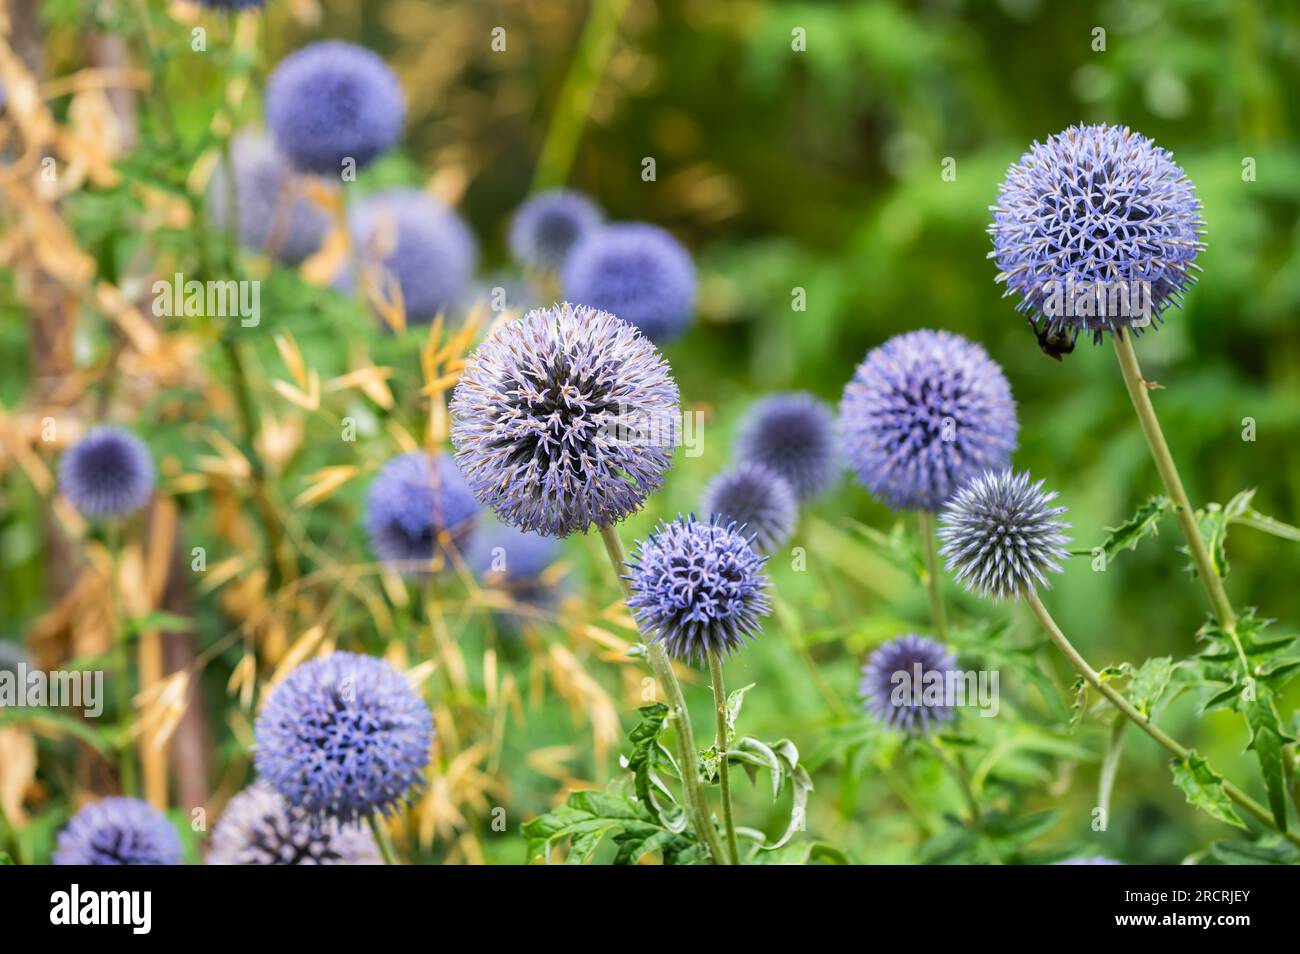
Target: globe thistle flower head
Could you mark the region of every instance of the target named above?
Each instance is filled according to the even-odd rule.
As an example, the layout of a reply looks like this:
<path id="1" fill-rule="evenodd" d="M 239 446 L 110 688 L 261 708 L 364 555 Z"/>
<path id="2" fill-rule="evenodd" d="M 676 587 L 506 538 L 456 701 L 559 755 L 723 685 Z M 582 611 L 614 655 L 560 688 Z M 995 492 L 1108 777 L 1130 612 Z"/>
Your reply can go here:
<path id="1" fill-rule="evenodd" d="M 559 537 L 614 524 L 640 509 L 647 495 L 662 485 L 679 427 L 678 391 L 666 363 L 654 345 L 633 326 L 603 311 L 566 304 L 536 310 L 498 327 L 467 362 L 451 401 L 452 439 L 460 469 L 479 500 L 493 509 L 502 521 L 516 528 Z"/>
<path id="2" fill-rule="evenodd" d="M 340 822 L 336 819 L 316 815 L 290 805 L 267 783 L 259 780 L 235 796 L 214 828 L 206 863 L 210 865 L 380 865 L 382 857 L 370 831 L 358 824 Z"/>
<path id="3" fill-rule="evenodd" d="M 735 450 L 737 459 L 766 467 L 787 481 L 799 500 L 808 500 L 826 491 L 839 476 L 840 460 L 835 447 L 835 418 L 830 408 L 811 394 L 796 392 L 770 395 L 756 402 L 740 425 Z"/>
<path id="4" fill-rule="evenodd" d="M 367 499 L 366 527 L 372 550 L 379 560 L 406 575 L 418 576 L 433 570 L 435 557 L 463 556 L 471 541 L 480 507 L 454 462 L 448 455 L 414 452 L 397 456 L 382 468 L 371 485 Z"/>
<path id="5" fill-rule="evenodd" d="M 58 837 L 52 861 L 56 865 L 179 865 L 181 861 L 181 844 L 176 829 L 161 812 L 138 798 L 110 797 L 87 805 L 76 813 Z"/>
<path id="6" fill-rule="evenodd" d="M 399 291 L 408 323 L 427 324 L 442 310 L 461 301 L 469 285 L 479 256 L 473 234 L 457 214 L 422 190 L 399 189 L 373 195 L 358 205 L 350 217 L 349 229 L 368 279 L 387 297 L 394 297 L 394 284 Z M 356 286 L 355 270 L 350 266 L 342 271 L 335 285 L 340 291 L 349 292 Z"/>
<path id="7" fill-rule="evenodd" d="M 897 336 L 869 352 L 846 387 L 840 406 L 839 427 L 845 454 L 864 487 L 891 508 L 938 510 L 960 485 L 987 469 L 1005 468 L 1016 445 L 1018 423 L 1009 385 L 1001 370 L 980 346 L 947 331 L 918 330 Z"/>
<path id="8" fill-rule="evenodd" d="M 734 522 L 742 535 L 751 535 L 760 552 L 770 553 L 782 547 L 790 538 L 798 518 L 798 500 L 788 482 L 774 471 L 760 464 L 743 463 L 715 477 L 706 488 L 700 505 L 704 515 Z"/>
<path id="9" fill-rule="evenodd" d="M 1036 584 L 1049 585 L 1046 573 L 1061 573 L 1060 561 L 1069 556 L 1065 547 L 1070 541 L 1062 532 L 1070 526 L 1059 519 L 1066 508 L 1050 505 L 1058 494 L 1044 490 L 1042 481 L 1032 483 L 1028 472 L 988 471 L 962 487 L 943 510 L 938 535 L 943 544 L 940 551 L 951 574 L 970 591 L 995 599 L 1014 598 L 1035 590 Z"/>
<path id="10" fill-rule="evenodd" d="M 512 220 L 509 235 L 509 244 L 512 255 L 522 264 L 548 272 L 560 270 L 574 245 L 587 234 L 601 225 L 602 215 L 598 207 L 584 195 L 569 190 L 557 189 L 535 195 L 521 205 Z"/>
<path id="11" fill-rule="evenodd" d="M 267 83 L 265 97 L 266 120 L 278 148 L 302 171 L 329 177 L 339 177 L 349 159 L 360 170 L 397 143 L 405 118 L 405 97 L 398 80 L 381 58 L 363 47 L 341 41 L 323 41 L 306 46 L 284 58 L 273 71 Z"/>
<path id="12" fill-rule="evenodd" d="M 999 281 L 1020 298 L 1017 306 L 1040 330 L 1073 336 L 1083 331 L 1099 341 L 1104 331 L 1120 332 L 1153 322 L 1192 285 L 1204 224 L 1193 185 L 1168 152 L 1126 126 L 1076 125 L 1033 146 L 1010 168 L 1000 190 L 990 230 Z"/>
<path id="13" fill-rule="evenodd" d="M 672 523 L 661 522 L 646 540 L 639 542 L 627 564 L 630 592 L 627 604 L 647 639 L 660 642 L 670 656 L 685 661 L 703 662 L 710 654 L 726 656 L 757 634 L 761 618 L 769 613 L 768 579 L 762 571 L 766 558 L 759 555 L 733 523 L 679 516 Z"/>
<path id="14" fill-rule="evenodd" d="M 645 223 L 618 223 L 589 231 L 572 249 L 565 263 L 562 280 L 565 297 L 570 301 L 609 312 L 639 328 L 652 341 L 663 345 L 680 336 L 693 320 L 696 288 L 695 268 L 688 252 L 667 231 Z"/>
<path id="15" fill-rule="evenodd" d="M 288 162 L 267 138 L 257 133 L 243 132 L 233 138 L 231 144 L 231 164 L 236 184 L 235 202 L 236 226 L 240 242 L 246 247 L 271 254 L 287 264 L 296 265 L 318 249 L 331 228 L 330 218 L 327 212 L 301 192 Z M 225 229 L 229 212 L 229 183 L 225 163 L 218 163 L 209 185 L 208 203 L 213 223 L 218 229 Z"/>
<path id="16" fill-rule="evenodd" d="M 863 667 L 860 692 L 868 711 L 884 725 L 911 735 L 928 735 L 937 725 L 952 719 L 955 712 L 941 691 L 949 674 L 957 670 L 956 658 L 943 644 L 917 634 L 907 634 L 883 644 L 872 653 Z"/>
<path id="17" fill-rule="evenodd" d="M 147 504 L 153 491 L 155 475 L 148 449 L 140 439 L 126 430 L 110 426 L 99 426 L 90 431 L 64 455 L 60 468 L 59 488 L 82 516 L 92 519 L 124 516 L 142 508 Z"/>
<path id="18" fill-rule="evenodd" d="M 258 717 L 255 731 L 257 772 L 292 806 L 347 822 L 395 810 L 422 781 L 434 734 L 431 711 L 402 675 L 384 660 L 342 651 L 301 664 L 275 687 Z"/>

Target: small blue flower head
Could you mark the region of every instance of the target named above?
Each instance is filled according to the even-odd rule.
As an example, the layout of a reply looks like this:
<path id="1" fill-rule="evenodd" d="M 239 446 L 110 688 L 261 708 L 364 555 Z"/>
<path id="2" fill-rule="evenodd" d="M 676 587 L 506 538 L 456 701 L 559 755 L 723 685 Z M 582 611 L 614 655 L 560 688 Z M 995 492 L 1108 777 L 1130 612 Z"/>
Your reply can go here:
<path id="1" fill-rule="evenodd" d="M 256 133 L 244 132 L 234 136 L 231 145 L 231 162 L 236 183 L 235 203 L 238 235 L 241 243 L 246 247 L 265 252 L 290 265 L 296 265 L 319 248 L 332 225 L 328 213 L 301 192 L 293 170 L 268 139 Z M 229 208 L 227 169 L 223 163 L 218 163 L 209 185 L 208 204 L 213 224 L 220 229 L 225 229 Z"/>
<path id="2" fill-rule="evenodd" d="M 499 621 L 516 630 L 522 623 L 537 620 L 538 615 L 553 612 L 563 589 L 546 573 L 558 558 L 561 546 L 555 538 L 521 530 L 494 522 L 477 535 L 469 561 L 478 578 L 486 585 L 502 591 L 516 605 L 523 608 L 524 612 L 508 611 L 497 614 Z"/>
<path id="3" fill-rule="evenodd" d="M 1123 862 L 1115 860 L 1102 856 L 1091 856 L 1087 857 L 1076 857 L 1056 862 L 1053 864 L 1070 866 L 1083 865 L 1089 866 L 1098 865 L 1123 865 Z"/>
<path id="4" fill-rule="evenodd" d="M 148 450 L 142 441 L 130 432 L 111 426 L 99 426 L 89 432 L 64 455 L 60 468 L 59 485 L 64 495 L 83 516 L 92 519 L 124 516 L 142 508 L 148 503 L 154 486 L 154 469 Z"/>
<path id="5" fill-rule="evenodd" d="M 567 300 L 609 312 L 634 325 L 657 344 L 668 343 L 682 334 L 693 320 L 696 288 L 695 269 L 689 254 L 669 233 L 657 227 L 642 223 L 619 223 L 590 231 L 573 248 L 564 266 L 562 284 Z"/>
<path id="6" fill-rule="evenodd" d="M 944 690 L 948 675 L 957 669 L 956 657 L 942 644 L 920 635 L 908 634 L 883 644 L 872 653 L 863 667 L 860 692 L 867 709 L 884 725 L 911 735 L 928 735 L 936 725 L 953 719 L 954 711 Z"/>
<path id="7" fill-rule="evenodd" d="M 680 423 L 677 387 L 659 351 L 635 327 L 603 311 L 566 304 L 536 310 L 498 327 L 467 362 L 450 405 L 457 462 L 478 499 L 492 508 L 503 522 L 521 529 L 558 537 L 615 524 L 640 509 L 647 495 L 663 484 Z"/>
<path id="8" fill-rule="evenodd" d="M 786 480 L 800 501 L 816 497 L 831 487 L 840 474 L 840 462 L 835 445 L 835 418 L 832 410 L 809 393 L 797 392 L 771 395 L 755 402 L 740 425 L 735 450 L 736 459 L 765 466 Z"/>
<path id="9" fill-rule="evenodd" d="M 367 49 L 342 41 L 323 41 L 305 47 L 282 59 L 268 80 L 265 97 L 266 120 L 278 147 L 300 170 L 328 177 L 340 177 L 346 160 L 351 160 L 359 170 L 387 151 L 399 140 L 405 117 L 405 97 L 398 80 L 381 58 Z"/>
<path id="10" fill-rule="evenodd" d="M 316 815 L 290 805 L 266 782 L 258 781 L 234 797 L 213 830 L 211 846 L 206 858 L 207 865 L 378 865 L 384 862 L 370 831 L 356 823 L 341 823 L 335 819 Z"/>
<path id="11" fill-rule="evenodd" d="M 292 806 L 347 822 L 396 810 L 422 781 L 434 735 L 432 716 L 426 704 L 400 673 L 384 660 L 346 652 L 338 652 L 300 664 L 273 690 L 256 722 L 256 770 Z"/>
<path id="12" fill-rule="evenodd" d="M 1061 573 L 1060 561 L 1068 558 L 1066 530 L 1070 525 L 1059 520 L 1066 508 L 1051 505 L 1057 493 L 1044 491 L 1042 481 L 1031 483 L 1030 474 L 1005 470 L 986 472 L 962 487 L 944 509 L 938 534 L 948 569 L 968 590 L 993 599 L 1014 598 L 1035 590 L 1036 584 L 1049 585 L 1045 573 Z"/>
<path id="13" fill-rule="evenodd" d="M 535 195 L 522 204 L 515 214 L 510 227 L 509 244 L 511 252 L 518 261 L 527 266 L 549 272 L 556 272 L 562 267 L 574 245 L 586 235 L 601 226 L 602 214 L 599 208 L 585 196 L 569 190 L 557 189 Z"/>
<path id="14" fill-rule="evenodd" d="M 181 861 L 181 845 L 176 829 L 162 813 L 140 799 L 124 797 L 111 797 L 87 805 L 78 812 L 59 835 L 52 861 L 56 865 L 179 865 Z"/>
<path id="15" fill-rule="evenodd" d="M 946 331 L 920 330 L 899 335 L 869 352 L 845 389 L 840 408 L 839 429 L 848 460 L 867 489 L 891 508 L 936 510 L 965 482 L 987 469 L 1005 468 L 1016 445 L 1018 424 L 1010 388 L 1000 368 L 979 345 Z"/>
<path id="16" fill-rule="evenodd" d="M 710 653 L 725 657 L 759 632 L 760 618 L 769 614 L 768 579 L 762 570 L 767 557 L 760 556 L 731 522 L 705 521 L 680 516 L 672 523 L 661 522 L 647 540 L 639 542 L 627 564 L 631 594 L 626 602 L 646 638 L 660 642 L 669 655 L 682 661 L 704 662 Z"/>
<path id="17" fill-rule="evenodd" d="M 418 576 L 432 571 L 435 557 L 463 557 L 472 538 L 480 507 L 450 455 L 414 452 L 397 456 L 383 467 L 373 482 L 368 493 L 366 526 L 372 550 L 379 560 L 405 575 Z"/>
<path id="18" fill-rule="evenodd" d="M 1082 330 L 1099 342 L 1104 331 L 1118 332 L 1154 321 L 1193 283 L 1194 259 L 1203 247 L 1201 207 L 1192 184 L 1168 152 L 1126 126 L 1077 125 L 1034 145 L 1010 168 L 1000 190 L 990 230 L 1000 283 L 1020 299 L 1016 307 L 1041 330 L 1077 336 Z"/>
<path id="19" fill-rule="evenodd" d="M 774 471 L 762 465 L 742 462 L 733 469 L 714 478 L 706 488 L 701 503 L 701 509 L 706 516 L 734 522 L 742 535 L 751 536 L 760 552 L 771 553 L 783 546 L 790 538 L 798 518 L 798 501 L 788 482 Z"/>
<path id="20" fill-rule="evenodd" d="M 477 247 L 471 231 L 456 213 L 422 190 L 400 189 L 374 195 L 359 204 L 350 218 L 350 231 L 370 280 L 389 298 L 394 298 L 393 283 L 399 288 L 408 323 L 427 324 L 442 310 L 459 302 L 467 290 L 477 262 Z M 341 274 L 336 284 L 341 291 L 351 292 L 356 278 L 350 267 Z"/>

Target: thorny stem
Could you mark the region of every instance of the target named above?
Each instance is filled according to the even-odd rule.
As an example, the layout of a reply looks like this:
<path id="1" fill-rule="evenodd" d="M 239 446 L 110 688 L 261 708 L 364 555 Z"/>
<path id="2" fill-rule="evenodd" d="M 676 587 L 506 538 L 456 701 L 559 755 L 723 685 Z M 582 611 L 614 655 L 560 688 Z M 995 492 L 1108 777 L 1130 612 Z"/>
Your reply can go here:
<path id="1" fill-rule="evenodd" d="M 918 514 L 926 568 L 932 622 L 935 632 L 935 638 L 945 643 L 947 626 L 942 590 L 942 579 L 940 575 L 935 532 L 935 513 L 929 510 L 920 510 Z"/>
<path id="2" fill-rule="evenodd" d="M 727 702 L 721 660 L 716 652 L 709 651 L 708 658 L 714 698 L 716 731 L 715 748 L 719 764 L 719 773 L 724 825 L 731 864 L 739 864 L 740 857 L 733 815 L 727 756 L 728 741 L 727 736 Z"/>
<path id="3" fill-rule="evenodd" d="M 1035 592 L 1027 591 L 1024 597 L 1049 637 L 1088 683 L 1105 697 L 1116 709 L 1177 758 L 1185 760 L 1193 753 L 1149 721 L 1115 689 L 1104 681 L 1067 639 Z M 1222 789 L 1225 794 L 1264 825 L 1275 831 L 1279 831 L 1271 813 L 1231 782 L 1223 780 Z M 1293 831 L 1279 832 L 1295 845 L 1300 846 L 1300 835 Z"/>
<path id="4" fill-rule="evenodd" d="M 379 848 L 385 865 L 399 865 L 393 844 L 386 829 L 376 814 L 369 814 L 367 818 L 370 829 Z"/>
<path id="5" fill-rule="evenodd" d="M 717 864 L 725 863 L 725 855 L 715 827 L 706 809 L 699 782 L 698 757 L 689 713 L 682 690 L 663 647 L 657 641 L 646 640 L 644 644 L 646 657 L 658 682 L 665 692 L 669 708 L 669 718 L 675 725 L 675 737 L 686 811 L 697 834 L 707 847 L 712 863 Z M 600 535 L 626 598 L 631 596 L 630 585 L 624 577 L 625 565 L 625 554 L 616 530 L 610 526 L 600 527 Z"/>

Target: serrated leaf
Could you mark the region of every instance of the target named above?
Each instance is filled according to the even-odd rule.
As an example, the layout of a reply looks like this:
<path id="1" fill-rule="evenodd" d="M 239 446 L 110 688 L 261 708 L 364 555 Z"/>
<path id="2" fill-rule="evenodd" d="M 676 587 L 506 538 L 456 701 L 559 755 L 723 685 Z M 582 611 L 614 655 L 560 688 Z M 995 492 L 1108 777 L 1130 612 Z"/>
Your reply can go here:
<path id="1" fill-rule="evenodd" d="M 1300 849 L 1281 838 L 1266 836 L 1256 841 L 1246 842 L 1214 842 L 1209 846 L 1208 853 L 1215 860 L 1223 864 L 1250 864 L 1291 865 L 1300 864 Z"/>
<path id="2" fill-rule="evenodd" d="M 1224 507 L 1212 502 L 1196 514 L 1197 522 L 1204 537 L 1213 568 L 1220 577 L 1226 577 L 1229 571 L 1229 567 L 1226 555 L 1226 541 L 1228 529 L 1231 523 L 1239 519 L 1249 508 L 1249 504 L 1255 493 L 1254 488 L 1237 493 Z"/>
<path id="3" fill-rule="evenodd" d="M 1132 516 L 1118 526 L 1106 528 L 1108 535 L 1100 545 L 1107 564 L 1122 550 L 1134 550 L 1141 539 L 1158 532 L 1158 523 L 1161 516 L 1173 507 L 1171 500 L 1163 496 L 1153 496 L 1140 506 Z M 1095 553 L 1095 548 L 1091 550 L 1078 551 L 1082 556 Z"/>
<path id="4" fill-rule="evenodd" d="M 1127 691 L 1130 701 L 1148 720 L 1171 684 L 1178 667 L 1169 656 L 1148 658 L 1142 665 L 1132 672 Z"/>
<path id="5" fill-rule="evenodd" d="M 686 823 L 684 813 L 677 809 L 673 794 L 657 773 L 660 767 L 672 768 L 671 757 L 661 742 L 669 711 L 667 705 L 657 703 L 638 709 L 641 719 L 628 735 L 633 748 L 625 760 L 626 766 L 632 774 L 635 793 L 655 821 L 674 831 L 681 831 Z"/>
<path id="6" fill-rule="evenodd" d="M 1195 751 L 1190 751 L 1187 757 L 1170 759 L 1170 764 L 1175 784 L 1183 791 L 1189 804 L 1200 809 L 1218 820 L 1242 829 L 1246 828 L 1223 789 L 1223 781 Z"/>
<path id="7" fill-rule="evenodd" d="M 1282 832 L 1287 832 L 1286 788 L 1283 746 L 1288 740 L 1282 731 L 1271 693 L 1267 687 L 1255 683 L 1252 691 L 1243 701 L 1243 709 L 1251 735 L 1248 748 L 1256 753 L 1266 787 L 1270 809 L 1278 829 Z"/>

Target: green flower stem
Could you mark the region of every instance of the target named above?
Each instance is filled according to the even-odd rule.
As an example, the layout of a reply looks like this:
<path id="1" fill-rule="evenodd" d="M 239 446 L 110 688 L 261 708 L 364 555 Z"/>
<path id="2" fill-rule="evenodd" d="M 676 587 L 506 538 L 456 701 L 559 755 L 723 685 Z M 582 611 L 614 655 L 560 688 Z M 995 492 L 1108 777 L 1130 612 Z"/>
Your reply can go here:
<path id="1" fill-rule="evenodd" d="M 949 756 L 937 739 L 927 739 L 930 750 L 958 784 L 966 803 L 972 825 L 979 830 L 983 824 L 983 813 L 974 789 L 971 777 L 964 760 L 959 756 L 956 760 Z"/>
<path id="2" fill-rule="evenodd" d="M 934 511 L 920 510 L 918 516 L 924 554 L 930 603 L 932 624 L 935 630 L 934 635 L 941 642 L 946 642 L 947 623 L 942 592 L 942 579 L 939 568 L 936 538 L 936 524 Z"/>
<path id="3" fill-rule="evenodd" d="M 1024 597 L 1049 637 L 1088 683 L 1099 692 L 1124 716 L 1177 758 L 1186 760 L 1192 752 L 1157 727 L 1144 716 L 1120 693 L 1101 678 L 1069 641 L 1035 592 L 1029 590 Z M 1226 795 L 1268 828 L 1279 831 L 1271 813 L 1231 782 L 1224 780 L 1221 787 Z M 1279 832 L 1295 845 L 1300 846 L 1300 835 L 1293 831 Z"/>
<path id="4" fill-rule="evenodd" d="M 385 865 L 399 865 L 394 847 L 387 831 L 376 814 L 372 814 L 366 817 L 374 838 L 382 856 Z"/>
<path id="5" fill-rule="evenodd" d="M 686 812 L 698 836 L 705 844 L 713 864 L 724 864 L 726 858 L 715 827 L 706 809 L 699 782 L 698 755 L 689 714 L 680 684 L 673 671 L 671 663 L 659 642 L 646 639 L 644 643 L 646 657 L 656 678 L 666 695 L 670 712 L 669 719 L 674 723 L 678 757 Z M 600 527 L 600 535 L 626 598 L 631 596 L 630 585 L 624 577 L 625 565 L 625 554 L 617 532 L 612 526 Z"/>
<path id="6" fill-rule="evenodd" d="M 1147 384 L 1142 376 L 1130 334 L 1112 334 L 1112 338 L 1125 384 L 1150 450 L 1167 492 L 1175 506 L 1175 513 L 1201 581 L 1205 588 L 1214 612 L 1222 627 L 1236 639 L 1235 614 L 1227 597 L 1222 580 L 1213 566 L 1193 509 L 1179 475 L 1149 396 Z"/>
<path id="7" fill-rule="evenodd" d="M 132 711 L 130 687 L 130 656 L 127 632 L 122 619 L 123 608 L 118 586 L 121 544 L 121 529 L 118 519 L 114 518 L 105 526 L 105 542 L 109 555 L 109 573 L 108 588 L 115 663 L 117 668 L 115 693 L 118 723 L 118 754 L 119 780 L 124 794 L 137 797 L 139 788 L 134 755 L 134 744 L 130 730 Z"/>
<path id="8" fill-rule="evenodd" d="M 715 748 L 719 762 L 719 773 L 724 825 L 731 864 L 739 864 L 740 857 L 733 815 L 727 756 L 728 741 L 727 736 L 727 701 L 721 660 L 716 652 L 709 652 L 708 657 L 714 698 L 716 727 Z"/>

